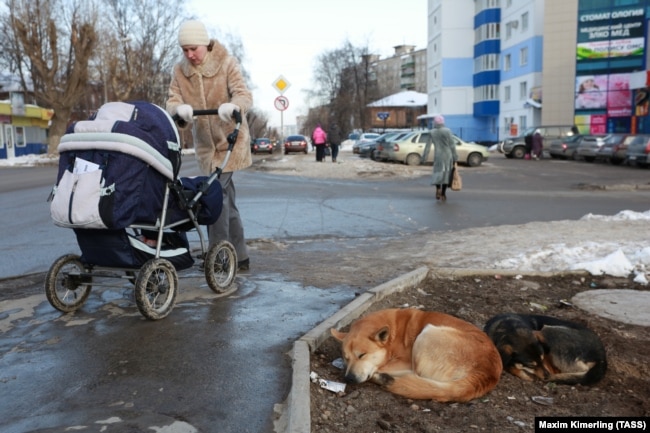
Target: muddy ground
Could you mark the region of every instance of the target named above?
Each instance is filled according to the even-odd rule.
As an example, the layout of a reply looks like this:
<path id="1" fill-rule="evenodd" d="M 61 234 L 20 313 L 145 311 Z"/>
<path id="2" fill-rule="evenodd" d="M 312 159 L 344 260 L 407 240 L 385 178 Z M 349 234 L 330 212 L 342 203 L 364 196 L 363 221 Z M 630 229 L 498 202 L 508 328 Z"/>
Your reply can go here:
<path id="1" fill-rule="evenodd" d="M 434 432 L 534 432 L 534 418 L 541 416 L 650 416 L 650 368 L 647 355 L 650 344 L 650 328 L 616 322 L 586 313 L 568 305 L 576 293 L 595 288 L 629 288 L 643 290 L 649 289 L 625 279 L 606 277 L 557 276 L 551 277 L 500 277 L 489 276 L 426 280 L 417 287 L 392 295 L 373 306 L 370 311 L 395 307 L 413 307 L 445 312 L 464 319 L 482 328 L 490 317 L 502 312 L 541 313 L 585 324 L 599 335 L 605 346 L 608 358 L 608 370 L 604 379 L 593 387 L 561 385 L 552 383 L 526 382 L 505 372 L 496 388 L 485 396 L 468 403 L 445 404 L 432 401 L 413 401 L 390 393 L 371 383 L 348 385 L 344 393 L 336 394 L 321 388 L 315 383 L 311 383 L 311 420 L 313 433 Z M 340 347 L 333 338 L 328 338 L 311 357 L 311 369 L 322 378 L 343 383 L 342 371 L 331 363 L 340 356 Z"/>
<path id="2" fill-rule="evenodd" d="M 371 383 L 348 385 L 344 393 L 336 394 L 311 383 L 311 433 L 350 433 L 399 432 L 408 433 L 453 432 L 533 432 L 535 416 L 650 416 L 650 368 L 647 354 L 650 341 L 650 328 L 619 323 L 576 309 L 570 305 L 571 298 L 579 292 L 596 288 L 625 288 L 648 291 L 650 287 L 634 283 L 631 279 L 569 274 L 552 276 L 498 277 L 498 269 L 504 265 L 495 258 L 511 258 L 550 251 L 558 244 L 566 248 L 588 244 L 597 232 L 601 242 L 637 250 L 638 233 L 648 228 L 644 221 L 628 221 L 622 226 L 596 220 L 520 224 L 515 232 L 507 226 L 435 233 L 391 239 L 380 238 L 351 241 L 347 239 L 322 239 L 309 242 L 253 242 L 251 254 L 285 260 L 299 252 L 307 264 L 317 259 L 321 264 L 308 270 L 294 267 L 285 269 L 290 277 L 316 287 L 344 284 L 359 294 L 421 266 L 495 270 L 490 276 L 426 280 L 417 287 L 390 296 L 375 304 L 369 311 L 397 307 L 415 307 L 444 312 L 464 319 L 482 328 L 491 316 L 504 312 L 545 314 L 576 321 L 588 326 L 600 336 L 607 351 L 609 367 L 604 379 L 593 387 L 560 385 L 551 383 L 525 382 L 505 372 L 496 388 L 485 396 L 469 403 L 444 404 L 431 401 L 414 401 L 394 395 Z M 410 178 L 429 174 L 431 167 L 411 167 L 395 164 L 380 164 L 343 153 L 339 164 L 305 164 L 311 155 L 299 158 L 257 156 L 254 169 L 289 175 L 344 178 Z M 324 379 L 343 382 L 343 372 L 331 363 L 341 356 L 339 344 L 329 337 L 311 357 L 311 370 Z M 514 265 L 526 276 L 567 268 L 556 254 L 546 254 L 542 260 Z M 391 262 L 391 267 L 374 265 L 380 255 L 382 263 Z M 323 251 L 339 250 L 335 258 Z M 485 245 L 490 245 L 489 254 L 482 254 Z"/>

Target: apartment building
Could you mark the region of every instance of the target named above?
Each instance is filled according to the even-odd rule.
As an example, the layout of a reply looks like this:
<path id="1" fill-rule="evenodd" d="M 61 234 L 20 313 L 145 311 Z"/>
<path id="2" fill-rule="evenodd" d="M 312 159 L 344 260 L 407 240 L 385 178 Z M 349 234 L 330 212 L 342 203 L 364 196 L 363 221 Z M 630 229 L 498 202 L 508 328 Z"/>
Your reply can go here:
<path id="1" fill-rule="evenodd" d="M 650 133 L 650 81 L 648 40 L 649 36 L 650 0 L 460 0 L 456 1 L 428 0 L 428 114 L 425 120 L 439 113 L 443 114 L 454 131 L 465 138 L 480 141 L 494 141 L 518 134 L 528 127 L 544 124 L 576 124 L 582 133 L 595 134 L 619 132 Z"/>
<path id="2" fill-rule="evenodd" d="M 427 83 L 426 76 L 427 68 L 426 47 L 417 51 L 413 45 L 398 45 L 393 47 L 395 52 L 392 56 L 381 60 L 377 55 L 370 56 L 369 63 L 372 75 L 375 79 L 378 86 L 379 94 L 387 96 L 404 91 L 415 91 L 421 93 L 426 93 Z"/>

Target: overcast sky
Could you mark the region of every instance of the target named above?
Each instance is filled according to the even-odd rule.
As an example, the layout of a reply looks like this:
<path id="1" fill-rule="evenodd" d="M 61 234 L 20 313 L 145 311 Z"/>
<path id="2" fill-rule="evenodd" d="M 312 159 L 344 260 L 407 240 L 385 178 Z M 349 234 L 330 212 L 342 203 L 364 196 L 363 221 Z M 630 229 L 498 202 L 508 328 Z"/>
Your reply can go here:
<path id="1" fill-rule="evenodd" d="M 274 101 L 280 94 L 271 84 L 282 75 L 290 84 L 283 95 L 289 100 L 289 107 L 284 113 L 283 125 L 295 124 L 295 117 L 307 111 L 304 90 L 312 86 L 313 66 L 316 58 L 324 51 L 340 48 L 346 39 L 358 46 L 368 46 L 383 58 L 392 55 L 394 45 L 415 45 L 417 49 L 426 48 L 427 36 L 427 0 L 404 0 L 397 2 L 381 2 L 374 0 L 330 0 L 326 2 L 316 2 L 301 0 L 246 0 L 239 2 L 216 0 L 191 0 L 188 4 L 188 11 L 204 22 L 209 29 L 216 29 L 239 36 L 243 42 L 247 57 L 243 65 L 249 70 L 254 86 L 254 103 L 257 108 L 268 113 L 271 126 L 280 126 L 280 112 L 274 108 Z"/>

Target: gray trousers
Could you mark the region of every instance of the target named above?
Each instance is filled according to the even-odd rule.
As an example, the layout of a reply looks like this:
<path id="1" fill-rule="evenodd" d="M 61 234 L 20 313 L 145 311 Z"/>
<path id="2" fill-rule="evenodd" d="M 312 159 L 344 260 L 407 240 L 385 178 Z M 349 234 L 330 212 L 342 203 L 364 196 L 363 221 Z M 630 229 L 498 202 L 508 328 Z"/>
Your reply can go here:
<path id="1" fill-rule="evenodd" d="M 243 226 L 239 212 L 236 203 L 236 193 L 234 184 L 232 181 L 232 172 L 222 173 L 219 179 L 223 192 L 223 207 L 219 219 L 213 224 L 208 227 L 208 232 L 209 244 L 213 245 L 222 240 L 227 240 L 232 243 L 236 250 L 238 261 L 242 261 L 249 258 L 245 239 Z"/>

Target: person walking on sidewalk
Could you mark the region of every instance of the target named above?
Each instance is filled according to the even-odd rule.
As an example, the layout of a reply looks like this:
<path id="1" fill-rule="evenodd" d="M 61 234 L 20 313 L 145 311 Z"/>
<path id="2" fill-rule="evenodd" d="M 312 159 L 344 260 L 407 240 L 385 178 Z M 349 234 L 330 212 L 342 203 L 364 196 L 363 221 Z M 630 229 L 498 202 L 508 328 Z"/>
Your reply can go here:
<path id="1" fill-rule="evenodd" d="M 543 158 L 543 139 L 539 129 L 536 129 L 532 137 L 532 157 L 536 160 Z"/>
<path id="2" fill-rule="evenodd" d="M 331 151 L 332 162 L 336 163 L 340 145 L 341 143 L 341 135 L 337 123 L 332 123 L 329 129 L 328 140 Z"/>
<path id="3" fill-rule="evenodd" d="M 312 142 L 316 149 L 316 162 L 323 162 L 325 154 L 325 148 L 327 144 L 327 135 L 325 131 L 324 131 L 319 123 L 314 130 L 311 137 Z"/>
<path id="4" fill-rule="evenodd" d="M 194 20 L 189 20 L 181 24 L 178 35 L 178 41 L 183 53 L 183 58 L 174 66 L 165 109 L 172 115 L 177 114 L 184 122 L 178 125 L 180 129 L 185 129 L 193 123 L 193 144 L 200 169 L 206 176 L 222 165 L 228 149 L 227 136 L 235 127 L 232 115 L 235 110 L 241 113 L 242 121 L 238 136 L 230 157 L 219 178 L 223 193 L 223 206 L 218 221 L 208 227 L 209 244 L 213 245 L 222 240 L 226 240 L 232 243 L 237 253 L 239 270 L 249 270 L 249 256 L 244 234 L 243 225 L 236 202 L 236 194 L 233 176 L 234 171 L 242 170 L 252 165 L 249 130 L 245 114 L 253 104 L 252 95 L 241 72 L 238 62 L 217 39 L 210 39 L 204 23 Z M 194 119 L 193 110 L 218 108 L 218 116 L 201 116 Z"/>
<path id="5" fill-rule="evenodd" d="M 445 126 L 443 115 L 434 116 L 434 129 L 431 130 L 423 154 L 422 161 L 426 161 L 427 156 L 431 146 L 434 145 L 434 158 L 431 184 L 436 186 L 436 200 L 446 200 L 446 192 L 447 188 L 451 183 L 453 170 L 458 159 L 455 140 L 449 128 Z"/>

